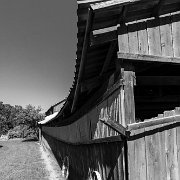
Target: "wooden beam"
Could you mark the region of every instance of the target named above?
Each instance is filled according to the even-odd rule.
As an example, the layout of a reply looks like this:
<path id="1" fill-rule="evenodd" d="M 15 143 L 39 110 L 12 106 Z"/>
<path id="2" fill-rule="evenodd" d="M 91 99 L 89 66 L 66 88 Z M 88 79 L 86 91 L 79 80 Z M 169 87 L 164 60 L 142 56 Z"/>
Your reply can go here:
<path id="1" fill-rule="evenodd" d="M 84 1 L 80 0 L 77 0 L 77 4 L 82 4 L 93 3 L 102 2 L 104 0 L 82 0 Z"/>
<path id="2" fill-rule="evenodd" d="M 128 124 L 126 129 L 128 130 L 126 131 L 130 131 L 144 128 L 153 126 L 163 124 L 169 123 L 180 122 L 180 115 L 174 115 L 176 116 L 172 116 L 160 118 L 156 118 L 144 121 L 144 122 L 135 123 L 131 124 Z"/>
<path id="3" fill-rule="evenodd" d="M 96 30 L 95 30 L 92 32 L 90 37 L 91 41 L 91 46 L 96 45 L 104 44 L 104 43 L 113 41 L 117 40 L 118 37 L 117 32 L 117 27 L 119 26 L 114 26 L 112 27 L 107 28 Z"/>
<path id="4" fill-rule="evenodd" d="M 137 86 L 180 86 L 180 76 L 137 76 Z"/>
<path id="5" fill-rule="evenodd" d="M 160 16 L 159 15 L 159 13 L 162 7 L 165 2 L 165 0 L 159 0 L 158 4 L 157 4 L 153 10 L 153 11 L 152 15 L 156 17 Z"/>
<path id="6" fill-rule="evenodd" d="M 135 80 L 135 76 L 134 67 L 129 63 L 124 63 L 122 67 L 125 67 L 121 69 L 122 77 L 124 81 L 124 107 L 125 123 L 126 125 L 130 123 L 134 123 L 135 121 L 135 109 L 134 92 L 134 86 L 136 82 Z"/>
<path id="7" fill-rule="evenodd" d="M 152 62 L 167 63 L 180 64 L 180 58 L 172 57 L 157 56 L 151 55 L 134 54 L 128 53 L 124 53 L 118 52 L 118 57 L 119 59 L 128 60 L 137 61 Z"/>
<path id="8" fill-rule="evenodd" d="M 105 72 L 106 72 L 108 68 L 113 55 L 117 47 L 117 42 L 115 41 L 116 42 L 112 42 L 109 48 L 108 53 L 107 52 L 106 58 L 103 65 L 102 69 L 99 75 L 101 78 Z"/>
<path id="9" fill-rule="evenodd" d="M 107 53 L 106 58 L 103 65 L 102 69 L 98 77 L 93 78 L 88 80 L 85 80 L 85 81 L 81 83 L 81 90 L 84 91 L 89 89 L 91 92 L 91 88 L 92 89 L 100 85 L 101 83 L 102 81 L 103 83 L 103 79 L 108 77 L 106 74 L 106 76 L 104 75 L 108 69 L 109 65 L 113 55 L 114 55 L 114 53 L 117 47 L 117 42 L 115 41 L 116 42 L 112 42 Z"/>
<path id="10" fill-rule="evenodd" d="M 126 129 L 125 127 L 124 127 L 120 124 L 108 118 L 109 119 L 100 119 L 100 121 L 108 126 L 120 134 L 124 136 L 127 136 Z"/>
<path id="11" fill-rule="evenodd" d="M 125 6 L 123 6 L 122 11 L 119 16 L 118 23 L 118 24 L 123 25 L 124 25 L 126 18 L 127 11 L 127 7 Z"/>
<path id="12" fill-rule="evenodd" d="M 124 5 L 122 9 L 122 10 L 119 15 L 119 18 L 117 20 L 117 25 L 115 26 L 110 27 L 101 29 L 95 30 L 91 33 L 91 46 L 93 45 L 97 45 L 102 44 L 108 42 L 114 41 L 118 39 L 117 28 L 121 25 L 125 23 L 125 20 L 127 12 L 127 9 Z"/>
<path id="13" fill-rule="evenodd" d="M 88 19 L 87 19 L 85 35 L 84 39 L 82 52 L 80 66 L 79 71 L 78 78 L 75 91 L 74 97 L 72 105 L 71 112 L 73 112 L 75 110 L 76 104 L 77 103 L 80 89 L 80 85 L 83 77 L 84 68 L 86 61 L 87 52 L 89 45 L 90 32 L 91 32 L 93 17 L 93 12 L 91 8 L 89 8 L 88 11 Z"/>
<path id="14" fill-rule="evenodd" d="M 130 4 L 131 4 L 142 1 L 144 0 L 111 0 L 109 1 L 101 2 L 93 4 L 91 4 L 91 7 L 95 12 L 100 10 L 113 7 L 118 6 L 124 6 Z"/>

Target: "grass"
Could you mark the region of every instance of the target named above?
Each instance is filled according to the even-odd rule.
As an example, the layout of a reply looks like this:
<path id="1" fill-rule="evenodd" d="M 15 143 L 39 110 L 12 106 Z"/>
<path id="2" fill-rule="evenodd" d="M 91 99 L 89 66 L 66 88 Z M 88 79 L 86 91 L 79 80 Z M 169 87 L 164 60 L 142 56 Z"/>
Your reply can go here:
<path id="1" fill-rule="evenodd" d="M 33 142 L 29 141 L 25 142 L 22 142 L 22 140 L 11 140 L 9 141 L 0 141 L 0 180 L 48 180 L 49 178 L 49 174 L 47 170 L 45 168 L 44 162 L 41 158 L 41 154 L 39 150 L 39 146 L 37 142 Z"/>

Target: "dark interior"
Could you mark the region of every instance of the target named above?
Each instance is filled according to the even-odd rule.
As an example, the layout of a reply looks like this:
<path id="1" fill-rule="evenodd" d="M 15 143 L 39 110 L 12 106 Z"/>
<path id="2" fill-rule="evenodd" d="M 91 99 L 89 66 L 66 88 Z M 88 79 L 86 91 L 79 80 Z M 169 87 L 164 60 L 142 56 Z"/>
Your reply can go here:
<path id="1" fill-rule="evenodd" d="M 149 119 L 158 116 L 158 114 L 163 114 L 164 111 L 170 110 L 174 110 L 175 108 L 180 106 L 180 72 L 179 68 L 180 66 L 176 65 L 166 64 L 157 64 L 159 65 L 151 64 L 147 64 L 141 65 L 141 67 L 136 64 L 136 85 L 134 89 L 135 102 L 136 120 L 141 121 L 145 119 Z"/>

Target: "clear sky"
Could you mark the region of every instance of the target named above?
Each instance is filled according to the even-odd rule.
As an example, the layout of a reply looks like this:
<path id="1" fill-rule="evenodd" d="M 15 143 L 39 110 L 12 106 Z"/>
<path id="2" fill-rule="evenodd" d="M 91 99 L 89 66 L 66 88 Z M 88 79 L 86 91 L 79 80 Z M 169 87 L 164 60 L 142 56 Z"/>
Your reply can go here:
<path id="1" fill-rule="evenodd" d="M 77 17 L 76 13 L 77 7 L 76 0 L 0 0 L 0 101 L 14 105 L 21 105 L 24 107 L 29 104 L 36 106 L 40 105 L 45 111 L 52 105 L 58 102 L 67 96 L 72 85 L 75 67 L 77 36 Z"/>

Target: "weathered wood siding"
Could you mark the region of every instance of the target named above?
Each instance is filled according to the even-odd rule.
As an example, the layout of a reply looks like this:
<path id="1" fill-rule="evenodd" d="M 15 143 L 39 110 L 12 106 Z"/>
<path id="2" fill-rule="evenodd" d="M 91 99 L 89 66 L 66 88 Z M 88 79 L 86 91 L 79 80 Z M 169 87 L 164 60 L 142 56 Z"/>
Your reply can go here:
<path id="1" fill-rule="evenodd" d="M 124 178 L 123 156 L 123 151 L 124 143 L 122 142 L 112 142 L 106 143 L 108 142 L 101 143 L 79 145 L 75 145 L 69 144 L 62 142 L 55 138 L 54 138 L 43 132 L 43 140 L 42 142 L 44 147 L 50 151 L 56 158 L 61 168 L 63 163 L 64 159 L 68 157 L 69 161 L 69 180 L 88 180 L 89 171 L 97 171 L 100 173 L 102 180 L 123 180 Z"/>
<path id="2" fill-rule="evenodd" d="M 174 180 L 179 180 L 180 178 L 180 122 L 176 123 L 172 123 L 161 125 L 152 126 L 150 127 L 132 131 L 131 136 L 127 142 L 128 146 L 128 150 L 127 154 L 128 156 L 128 160 L 129 180 L 169 180 L 169 179 Z M 180 112 L 177 109 L 172 111 L 166 111 L 158 117 L 166 117 L 174 115 Z"/>
<path id="3" fill-rule="evenodd" d="M 174 13 L 168 14 L 161 16 L 158 18 L 152 18 L 130 23 L 125 25 L 121 25 L 118 29 L 119 52 L 124 53 L 140 54 L 153 55 L 163 56 L 180 57 L 180 12 L 176 12 Z"/>
<path id="4" fill-rule="evenodd" d="M 112 118 L 110 119 L 124 125 L 125 124 L 124 111 L 124 107 L 123 109 L 124 103 L 122 97 L 124 92 L 122 86 L 121 88 L 115 91 L 114 93 L 101 103 L 95 107 L 90 111 L 82 117 L 73 123 L 69 125 L 60 127 L 50 127 L 44 126 L 42 127 L 42 131 L 51 136 L 60 140 L 69 142 L 74 143 L 89 141 L 89 140 L 108 137 L 117 135 L 117 133 L 99 120 L 102 119 Z"/>

